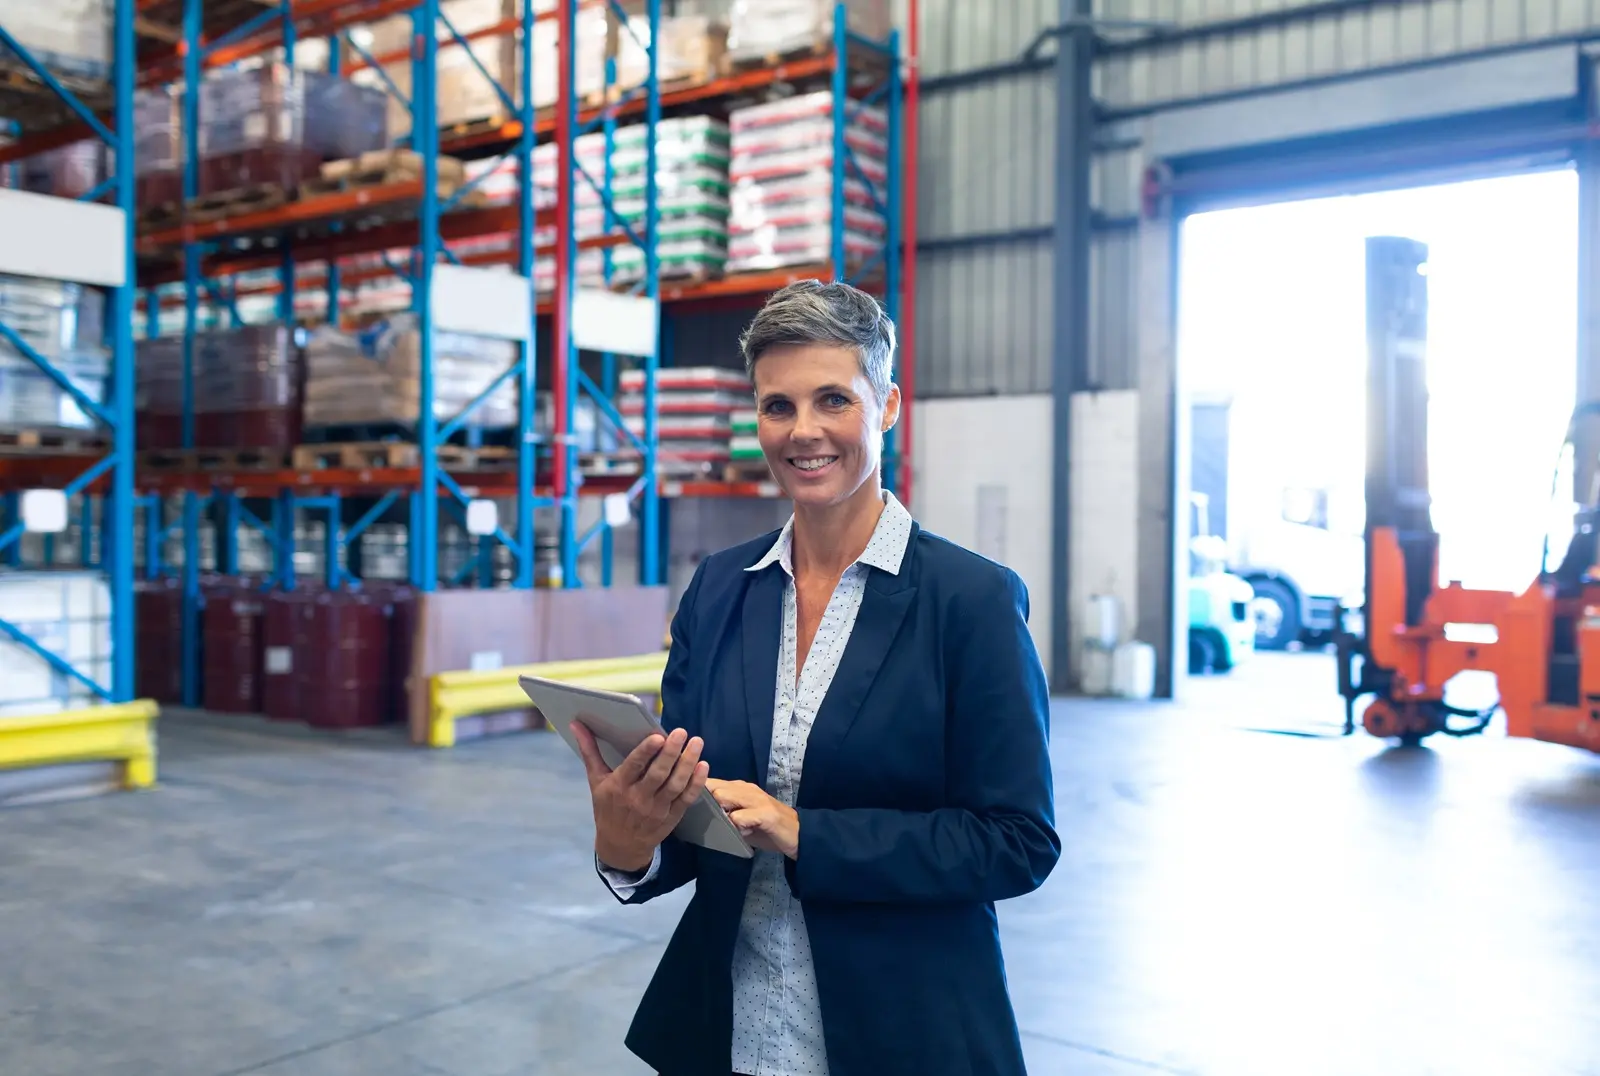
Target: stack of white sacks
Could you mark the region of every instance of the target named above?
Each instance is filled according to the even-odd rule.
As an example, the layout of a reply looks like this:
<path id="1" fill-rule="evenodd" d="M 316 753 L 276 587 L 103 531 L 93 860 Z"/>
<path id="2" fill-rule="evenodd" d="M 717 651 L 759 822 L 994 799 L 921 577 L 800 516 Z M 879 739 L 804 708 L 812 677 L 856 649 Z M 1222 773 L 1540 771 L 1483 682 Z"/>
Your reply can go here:
<path id="1" fill-rule="evenodd" d="M 863 261 L 878 253 L 885 241 L 886 221 L 877 204 L 887 192 L 887 115 L 880 109 L 849 101 L 844 140 L 848 148 L 843 165 L 843 221 L 835 221 L 835 117 L 832 91 L 821 91 L 733 111 L 730 117 L 731 144 L 730 177 L 732 184 L 728 273 L 824 263 L 832 257 L 835 226 L 842 226 L 847 264 Z"/>
<path id="2" fill-rule="evenodd" d="M 664 120 L 657 124 L 656 161 L 659 272 L 662 279 L 720 276 L 726 258 L 729 214 L 728 127 L 717 119 L 697 116 Z M 647 171 L 646 125 L 634 124 L 614 132 L 609 185 L 613 211 L 636 236 L 643 238 Z M 605 132 L 593 132 L 576 140 L 576 160 L 595 185 L 579 174 L 574 176 L 575 231 L 579 241 L 607 233 L 606 206 L 596 185 L 606 187 Z M 606 260 L 609 253 L 612 285 L 627 285 L 643 278 L 644 251 L 629 240 L 605 250 L 582 251 L 578 261 L 579 282 L 599 287 L 606 279 Z M 557 170 L 555 147 L 547 143 L 536 151 L 535 180 L 541 199 L 553 204 Z M 546 255 L 536 264 L 536 284 L 541 293 L 554 288 L 554 258 Z M 555 229 L 540 229 L 538 243 L 554 242 Z"/>

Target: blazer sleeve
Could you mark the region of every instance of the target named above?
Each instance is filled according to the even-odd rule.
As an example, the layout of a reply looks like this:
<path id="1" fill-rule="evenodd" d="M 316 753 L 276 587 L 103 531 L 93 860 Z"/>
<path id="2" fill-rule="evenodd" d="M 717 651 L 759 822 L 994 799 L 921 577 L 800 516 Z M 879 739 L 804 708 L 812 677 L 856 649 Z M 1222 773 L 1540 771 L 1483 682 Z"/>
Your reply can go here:
<path id="1" fill-rule="evenodd" d="M 998 901 L 1028 893 L 1041 885 L 1058 861 L 1062 845 L 1054 828 L 1052 776 L 1048 745 L 1049 699 L 1045 675 L 1027 627 L 1028 597 L 1021 580 L 1007 568 L 1003 585 L 976 588 L 952 603 L 945 657 L 949 680 L 947 707 L 947 805 L 931 811 L 860 808 L 799 810 L 799 846 L 796 858 L 785 863 L 791 891 L 802 901 L 933 903 Z"/>
<path id="2" fill-rule="evenodd" d="M 696 722 L 688 717 L 691 707 L 688 697 L 689 672 L 692 662 L 690 645 L 694 632 L 694 605 L 699 592 L 706 561 L 701 560 L 671 621 L 669 652 L 661 683 L 661 725 L 669 731 L 688 723 L 693 734 Z M 609 877 L 601 864 L 596 860 L 597 873 L 622 904 L 639 904 L 669 893 L 694 880 L 697 874 L 698 861 L 695 849 L 671 836 L 658 847 L 655 861 L 640 880 L 619 884 L 623 879 Z"/>

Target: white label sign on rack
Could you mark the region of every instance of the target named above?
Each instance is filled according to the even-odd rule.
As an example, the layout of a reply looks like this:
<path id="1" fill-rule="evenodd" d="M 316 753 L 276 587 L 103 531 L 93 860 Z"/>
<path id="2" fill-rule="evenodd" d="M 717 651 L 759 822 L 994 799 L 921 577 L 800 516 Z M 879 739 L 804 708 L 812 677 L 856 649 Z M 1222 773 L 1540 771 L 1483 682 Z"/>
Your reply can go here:
<path id="1" fill-rule="evenodd" d="M 120 288 L 126 281 L 128 242 L 126 216 L 118 207 L 0 188 L 0 273 Z"/>
<path id="2" fill-rule="evenodd" d="M 626 295 L 600 289 L 578 288 L 574 298 L 571 326 L 573 342 L 579 349 L 642 357 L 654 354 L 657 344 L 659 320 L 657 300 Z"/>
<path id="3" fill-rule="evenodd" d="M 533 299 L 531 284 L 527 278 L 502 270 L 439 264 L 434 270 L 431 301 L 435 329 L 518 341 L 526 339 L 532 327 Z"/>

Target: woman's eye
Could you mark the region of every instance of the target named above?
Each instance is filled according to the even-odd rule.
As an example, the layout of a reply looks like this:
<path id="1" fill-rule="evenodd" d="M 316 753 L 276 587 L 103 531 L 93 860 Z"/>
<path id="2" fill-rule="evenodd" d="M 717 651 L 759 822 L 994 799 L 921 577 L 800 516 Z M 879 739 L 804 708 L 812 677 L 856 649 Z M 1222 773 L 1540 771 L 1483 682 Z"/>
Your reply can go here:
<path id="1" fill-rule="evenodd" d="M 764 409 L 767 414 L 775 415 L 784 413 L 788 405 L 786 401 L 771 401 L 766 404 Z"/>
<path id="2" fill-rule="evenodd" d="M 848 405 L 849 399 L 840 394 L 832 394 L 826 399 L 830 406 L 837 407 L 842 407 Z"/>

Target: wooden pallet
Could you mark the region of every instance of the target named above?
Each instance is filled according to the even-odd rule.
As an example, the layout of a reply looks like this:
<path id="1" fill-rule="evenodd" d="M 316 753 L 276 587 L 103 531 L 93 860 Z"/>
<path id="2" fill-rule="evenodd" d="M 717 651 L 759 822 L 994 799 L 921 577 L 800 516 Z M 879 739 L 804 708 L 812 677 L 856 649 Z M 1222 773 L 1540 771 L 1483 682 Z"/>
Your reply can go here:
<path id="1" fill-rule="evenodd" d="M 787 49 L 756 55 L 737 57 L 725 53 L 721 58 L 724 74 L 731 74 L 753 70 L 777 68 L 785 63 L 825 56 L 833 51 L 833 39 L 827 35 L 819 35 L 812 40 L 796 44 Z"/>
<path id="2" fill-rule="evenodd" d="M 515 117 L 499 114 L 465 121 L 440 127 L 440 145 L 446 145 L 453 140 L 467 139 L 496 134 L 508 125 L 515 122 Z"/>
<path id="3" fill-rule="evenodd" d="M 205 223 L 248 213 L 270 210 L 287 204 L 290 195 L 280 185 L 263 183 L 251 185 L 189 199 L 184 210 L 186 220 L 195 223 Z"/>
<path id="4" fill-rule="evenodd" d="M 158 471 L 246 470 L 283 470 L 290 460 L 290 453 L 275 449 L 219 448 L 196 448 L 192 449 L 165 449 L 145 450 L 139 453 L 139 466 L 143 469 Z"/>
<path id="5" fill-rule="evenodd" d="M 292 454 L 292 467 L 299 472 L 331 469 L 353 470 L 376 469 L 408 469 L 420 466 L 420 449 L 416 443 L 396 441 L 368 441 L 364 442 L 342 442 L 299 445 Z M 515 460 L 515 450 L 500 446 L 472 447 L 446 444 L 437 447 L 437 458 L 442 466 L 452 469 L 481 469 L 505 465 Z"/>
<path id="6" fill-rule="evenodd" d="M 80 451 L 104 451 L 107 445 L 105 437 L 97 431 L 62 428 L 27 428 L 23 429 L 0 429 L 0 450 L 5 450 L 9 454 L 41 454 Z"/>
<path id="7" fill-rule="evenodd" d="M 419 466 L 418 445 L 404 442 L 377 441 L 373 442 L 350 442 L 302 445 L 295 448 L 292 454 L 292 467 L 297 471 L 310 471 L 330 469 L 360 470 L 365 469 L 404 469 Z"/>
<path id="8" fill-rule="evenodd" d="M 642 469 L 642 462 L 638 456 L 631 454 L 581 453 L 579 457 L 578 468 L 580 474 L 589 477 L 618 476 L 630 476 L 639 474 Z"/>
<path id="9" fill-rule="evenodd" d="M 300 198 L 311 198 L 341 191 L 356 190 L 396 183 L 421 180 L 424 172 L 422 156 L 412 151 L 397 149 L 373 151 L 354 158 L 328 162 L 322 165 L 320 176 L 301 183 Z M 441 156 L 437 164 L 437 193 L 447 198 L 465 182 L 465 167 L 459 159 Z"/>
<path id="10" fill-rule="evenodd" d="M 172 201 L 142 209 L 137 216 L 141 226 L 152 230 L 173 227 L 181 223 L 184 218 L 184 206 L 182 202 Z"/>

